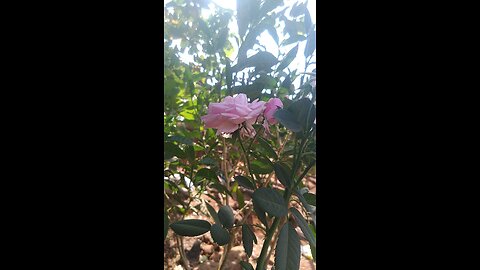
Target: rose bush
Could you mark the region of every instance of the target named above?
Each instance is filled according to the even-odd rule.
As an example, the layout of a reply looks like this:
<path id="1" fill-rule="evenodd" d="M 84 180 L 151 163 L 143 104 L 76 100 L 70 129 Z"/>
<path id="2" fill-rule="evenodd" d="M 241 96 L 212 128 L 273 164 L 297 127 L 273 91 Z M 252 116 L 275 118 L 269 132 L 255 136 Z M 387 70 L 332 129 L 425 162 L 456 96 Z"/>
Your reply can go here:
<path id="1" fill-rule="evenodd" d="M 165 265 L 165 269 L 174 269 L 179 262 L 188 270 L 197 263 L 198 252 L 188 251 L 184 244 L 184 238 L 210 234 L 216 250 L 219 245 L 222 254 L 217 269 L 224 268 L 229 251 L 237 242 L 238 235 L 248 259 L 238 262 L 245 269 L 265 270 L 272 255 L 276 269 L 298 270 L 301 256 L 300 238 L 306 239 L 314 257 L 316 246 L 316 210 L 315 193 L 307 183 L 307 176 L 315 176 L 316 144 L 315 99 L 316 95 L 315 48 L 315 25 L 311 22 L 309 12 L 301 2 L 285 7 L 281 1 L 238 1 L 237 14 L 217 6 L 213 8 L 211 16 L 203 17 L 200 11 L 208 7 L 208 1 L 174 0 L 165 5 L 164 70 L 164 201 L 164 232 L 166 251 L 176 252 L 164 258 L 180 258 L 172 264 Z M 258 45 L 257 37 L 264 32 L 270 34 L 278 46 L 279 54 L 275 55 Z M 305 71 L 299 71 L 291 63 L 297 57 L 300 43 L 304 43 Z M 254 245 L 261 245 L 261 251 L 257 259 L 251 259 Z M 232 32 L 229 23 L 236 17 L 239 33 Z M 183 62 L 182 51 L 193 55 L 193 61 Z M 214 256 L 202 253 L 204 260 L 214 261 Z M 284 25 L 282 33 L 274 25 Z M 233 42 L 238 42 L 238 51 L 234 50 Z"/>

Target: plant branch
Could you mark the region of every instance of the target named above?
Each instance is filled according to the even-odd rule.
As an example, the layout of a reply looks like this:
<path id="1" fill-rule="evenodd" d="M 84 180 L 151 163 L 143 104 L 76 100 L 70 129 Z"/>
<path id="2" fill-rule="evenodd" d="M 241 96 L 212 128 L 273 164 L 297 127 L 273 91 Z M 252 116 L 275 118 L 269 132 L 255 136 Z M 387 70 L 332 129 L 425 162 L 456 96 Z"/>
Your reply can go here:
<path id="1" fill-rule="evenodd" d="M 251 167 L 249 158 L 247 152 L 246 152 L 241 139 L 239 135 L 238 140 L 239 142 L 242 150 L 244 154 L 247 164 L 248 171 L 252 179 L 252 180 L 256 180 L 255 179 L 251 171 Z"/>

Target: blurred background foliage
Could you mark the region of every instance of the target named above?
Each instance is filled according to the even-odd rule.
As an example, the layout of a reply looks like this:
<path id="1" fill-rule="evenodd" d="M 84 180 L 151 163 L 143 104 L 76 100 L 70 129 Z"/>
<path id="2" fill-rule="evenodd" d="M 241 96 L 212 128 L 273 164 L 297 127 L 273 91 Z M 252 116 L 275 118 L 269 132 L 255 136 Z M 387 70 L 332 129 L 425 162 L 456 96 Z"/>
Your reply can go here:
<path id="1" fill-rule="evenodd" d="M 247 174 L 235 138 L 223 138 L 215 134 L 216 130 L 204 128 L 200 118 L 207 113 L 208 103 L 219 102 L 226 96 L 244 92 L 252 100 L 257 98 L 266 102 L 270 97 L 279 97 L 286 106 L 306 96 L 315 104 L 316 90 L 315 81 L 316 42 L 315 37 L 316 27 L 313 23 L 305 2 L 299 1 L 286 5 L 283 0 L 247 0 L 237 1 L 236 11 L 223 8 L 208 0 L 174 0 L 166 3 L 164 7 L 164 114 L 164 180 L 166 203 L 165 218 L 181 219 L 188 213 L 201 211 L 201 207 L 192 203 L 207 189 L 212 189 L 225 196 L 230 196 L 243 204 L 243 196 L 236 183 L 232 186 L 226 185 L 225 178 L 229 179 L 234 176 L 234 170 L 239 170 Z M 272 130 L 272 135 L 256 140 L 251 147 L 252 153 L 256 158 L 252 162 L 252 167 L 259 179 L 263 175 L 272 173 L 271 160 L 282 161 L 291 168 L 291 156 L 294 150 L 286 127 L 276 125 Z M 305 164 L 316 158 L 316 143 L 315 139 L 308 143 L 307 148 L 312 150 L 302 158 Z M 265 40 L 258 38 L 266 32 L 278 48 L 277 55 L 266 49 Z M 304 59 L 305 63 L 303 71 L 291 66 L 291 62 L 298 58 Z M 220 204 L 221 197 L 207 194 Z M 204 10 L 210 11 L 208 16 L 202 15 Z M 239 30 L 230 27 L 233 21 Z M 190 61 L 185 61 L 185 55 L 189 56 Z M 230 149 L 227 157 L 225 152 L 226 148 Z M 228 168 L 226 176 L 222 168 Z M 278 157 L 277 150 L 283 148 Z"/>

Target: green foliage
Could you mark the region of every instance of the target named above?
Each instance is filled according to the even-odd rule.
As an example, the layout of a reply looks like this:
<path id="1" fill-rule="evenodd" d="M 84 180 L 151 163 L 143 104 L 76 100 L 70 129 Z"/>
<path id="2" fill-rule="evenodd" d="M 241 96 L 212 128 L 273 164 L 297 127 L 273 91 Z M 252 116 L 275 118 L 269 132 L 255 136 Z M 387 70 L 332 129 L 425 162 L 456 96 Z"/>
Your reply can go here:
<path id="1" fill-rule="evenodd" d="M 293 215 L 299 226 L 304 234 L 306 238 L 313 247 L 316 247 L 316 241 L 315 237 L 309 227 L 307 222 L 300 212 L 296 209 L 292 207 L 291 209 L 290 207 L 290 211 Z"/>
<path id="2" fill-rule="evenodd" d="M 248 262 L 240 261 L 240 265 L 242 266 L 242 269 L 247 270 L 254 270 L 253 266 L 249 263 Z"/>
<path id="3" fill-rule="evenodd" d="M 253 203 L 257 205 L 261 209 L 268 213 L 269 215 L 277 217 L 282 217 L 287 215 L 287 207 L 285 202 L 281 195 L 275 190 L 270 188 L 260 188 L 255 191 L 253 195 Z"/>
<path id="4" fill-rule="evenodd" d="M 218 224 L 213 224 L 210 229 L 211 235 L 213 239 L 217 244 L 222 246 L 228 244 L 230 240 L 230 236 L 227 230 L 220 225 Z"/>
<path id="5" fill-rule="evenodd" d="M 190 220 L 184 220 L 172 223 L 170 226 L 175 233 L 182 236 L 196 236 L 201 235 L 209 231 L 211 226 L 209 222 L 202 220 L 188 219 Z"/>
<path id="6" fill-rule="evenodd" d="M 237 205 L 236 210 L 245 212 L 251 209 L 249 192 L 253 191 L 253 215 L 257 216 L 262 224 L 251 224 L 260 227 L 266 232 L 265 245 L 270 243 L 271 238 L 288 214 L 292 195 L 297 196 L 309 217 L 303 216 L 297 209 L 290 209 L 291 214 L 311 245 L 312 253 L 316 248 L 314 218 L 316 199 L 314 194 L 306 192 L 299 193 L 306 175 L 315 171 L 316 145 L 315 105 L 316 89 L 311 82 L 316 79 L 315 70 L 316 30 L 305 1 L 298 1 L 292 6 L 286 6 L 282 0 L 237 0 L 237 12 L 222 8 L 206 0 L 173 0 L 165 5 L 163 94 L 164 98 L 164 184 L 165 190 L 164 239 L 170 227 L 175 234 L 182 236 L 198 236 L 210 231 L 214 242 L 219 245 L 227 245 L 241 228 L 243 246 L 248 256 L 252 255 L 253 243 L 257 243 L 257 239 L 246 219 L 234 226 L 235 219 L 230 205 Z M 225 98 L 240 93 L 246 94 L 250 101 L 257 99 L 266 102 L 271 98 L 279 98 L 285 106 L 275 112 L 274 117 L 280 123 L 270 125 L 270 133 L 265 133 L 261 116 L 254 126 L 257 136 L 249 138 L 238 135 L 226 138 L 216 134 L 217 130 L 205 127 L 200 118 L 207 114 L 209 104 L 219 102 Z M 275 252 L 275 269 L 298 269 L 300 255 L 298 238 L 292 224 L 287 222 L 281 229 Z M 184 219 L 193 213 L 209 213 L 212 223 L 202 220 Z M 212 206 L 200 198 L 203 193 L 221 206 L 217 214 Z M 264 270 L 266 255 L 262 250 L 255 269 Z M 262 38 L 266 33 L 272 46 L 278 46 L 278 53 L 267 49 Z M 297 59 L 305 57 L 305 70 L 299 70 L 295 65 Z M 253 270 L 254 266 L 247 262 L 239 262 L 243 269 Z M 233 32 L 230 23 L 237 24 L 239 31 Z M 210 9 L 210 16 L 201 15 L 205 9 Z M 277 189 L 275 179 L 284 186 Z M 236 204 L 227 203 L 227 199 L 235 200 Z M 313 220 L 313 224 L 308 224 L 307 219 Z M 245 149 L 238 144 L 241 140 Z"/>
<path id="7" fill-rule="evenodd" d="M 253 242 L 257 243 L 257 241 L 256 237 L 254 233 L 249 226 L 249 225 L 244 224 L 242 227 L 242 240 L 245 251 L 248 257 L 251 257 L 253 249 Z"/>
<path id="8" fill-rule="evenodd" d="M 276 247 L 275 260 L 275 269 L 282 270 L 298 270 L 300 263 L 300 241 L 298 236 L 292 225 L 287 222 L 281 229 L 280 233 Z"/>
<path id="9" fill-rule="evenodd" d="M 237 181 L 240 186 L 253 190 L 255 189 L 255 185 L 252 182 L 248 177 L 242 176 L 238 175 L 240 176 L 235 176 L 235 180 Z"/>
<path id="10" fill-rule="evenodd" d="M 232 209 L 227 205 L 220 207 L 218 214 L 218 217 L 222 225 L 226 228 L 231 228 L 233 225 L 235 220 Z"/>

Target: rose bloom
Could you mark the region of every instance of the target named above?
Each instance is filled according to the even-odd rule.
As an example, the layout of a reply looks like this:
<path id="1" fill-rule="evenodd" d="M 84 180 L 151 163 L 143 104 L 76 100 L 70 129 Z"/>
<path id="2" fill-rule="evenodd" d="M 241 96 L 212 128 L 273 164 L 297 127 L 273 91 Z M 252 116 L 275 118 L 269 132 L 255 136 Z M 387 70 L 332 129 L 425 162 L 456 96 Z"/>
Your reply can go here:
<path id="1" fill-rule="evenodd" d="M 283 104 L 281 100 L 277 98 L 271 98 L 266 104 L 264 114 L 266 121 L 264 121 L 263 126 L 268 133 L 270 133 L 269 126 L 269 124 L 275 124 L 279 122 L 275 119 L 274 114 L 279 108 L 283 108 Z"/>
<path id="2" fill-rule="evenodd" d="M 234 97 L 229 96 L 225 97 L 223 101 L 219 103 L 210 103 L 208 109 L 208 114 L 200 118 L 205 123 L 205 127 L 217 129 L 217 135 L 224 133 L 232 133 L 241 127 L 241 124 L 244 123 L 245 129 L 241 130 L 242 134 L 251 137 L 255 136 L 255 131 L 252 125 L 254 124 L 265 108 L 265 102 L 256 100 L 249 104 L 245 94 L 239 94 Z"/>

